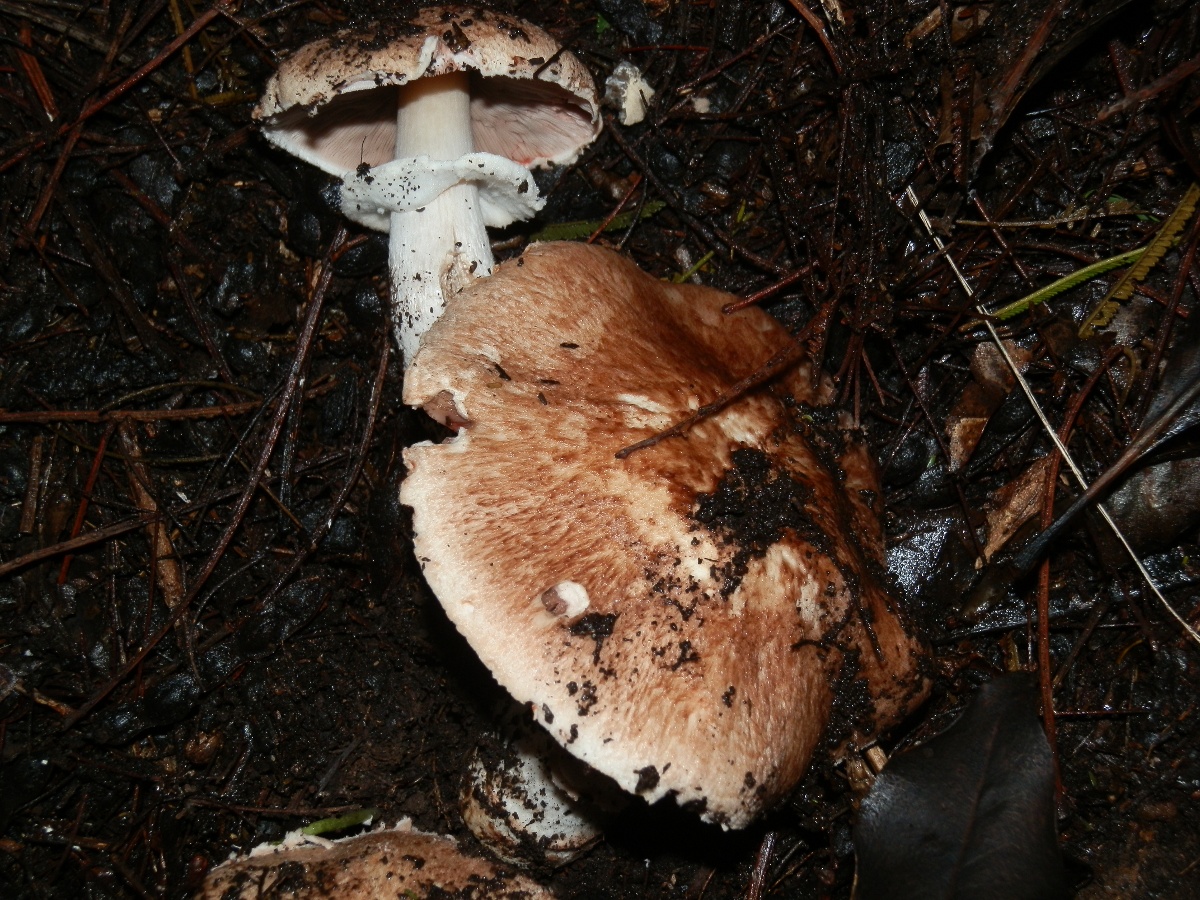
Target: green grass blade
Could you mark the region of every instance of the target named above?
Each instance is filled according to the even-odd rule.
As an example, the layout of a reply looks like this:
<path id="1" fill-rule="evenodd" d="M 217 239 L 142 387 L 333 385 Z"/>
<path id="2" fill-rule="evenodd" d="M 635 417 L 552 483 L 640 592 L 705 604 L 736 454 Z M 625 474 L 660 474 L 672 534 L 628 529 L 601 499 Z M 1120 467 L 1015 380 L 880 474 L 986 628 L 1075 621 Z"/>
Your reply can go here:
<path id="1" fill-rule="evenodd" d="M 1144 280 L 1178 238 L 1180 233 L 1191 218 L 1200 199 L 1200 186 L 1192 183 L 1175 209 L 1146 247 L 1140 258 L 1109 291 L 1080 327 L 1079 335 L 1084 338 L 1092 336 L 1096 329 L 1103 327 L 1111 321 L 1119 308 L 1119 302 L 1130 298 L 1137 283 Z"/>
<path id="2" fill-rule="evenodd" d="M 682 284 L 702 269 L 715 255 L 715 251 L 709 251 L 689 268 L 688 270 L 671 276 L 671 281 L 676 284 Z"/>
<path id="3" fill-rule="evenodd" d="M 1043 303 L 1076 286 L 1113 269 L 1136 263 L 1146 251 L 1148 247 L 1141 247 L 1115 256 L 1100 260 L 1065 276 L 993 312 L 992 316 L 999 320 L 1006 320 L 1024 312 L 1033 306 Z"/>

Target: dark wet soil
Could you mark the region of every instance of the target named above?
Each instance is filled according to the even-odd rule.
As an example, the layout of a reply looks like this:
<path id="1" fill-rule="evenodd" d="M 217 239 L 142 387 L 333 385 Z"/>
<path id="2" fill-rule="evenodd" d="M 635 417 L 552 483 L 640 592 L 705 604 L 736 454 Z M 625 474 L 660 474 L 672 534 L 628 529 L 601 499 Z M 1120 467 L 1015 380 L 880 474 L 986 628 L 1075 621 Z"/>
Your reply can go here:
<path id="1" fill-rule="evenodd" d="M 287 50 L 384 5 L 0 1 L 0 895 L 7 897 L 184 897 L 225 856 L 315 820 L 366 807 L 469 842 L 456 801 L 469 756 L 492 727 L 499 691 L 423 586 L 398 498 L 402 447 L 440 433 L 398 401 L 402 377 L 385 320 L 386 240 L 345 224 L 331 206 L 329 179 L 266 145 L 249 120 L 258 90 Z M 761 300 L 835 376 L 840 403 L 866 429 L 881 466 L 897 592 L 928 633 L 936 676 L 931 700 L 882 744 L 890 753 L 946 726 L 978 683 L 1006 669 L 1038 669 L 1037 576 L 1003 590 L 979 621 L 963 615 L 991 502 L 1051 446 L 1018 391 L 999 403 L 967 458 L 954 467 L 944 424 L 970 380 L 974 348 L 986 341 L 954 272 L 903 198 L 910 186 L 980 302 L 993 309 L 1082 266 L 1148 243 L 1200 173 L 1200 6 L 1185 0 L 942 4 L 928 0 L 689 2 L 522 3 L 521 13 L 563 39 L 602 78 L 623 58 L 640 65 L 657 92 L 646 124 L 613 123 L 576 165 L 537 176 L 549 203 L 538 220 L 500 234 L 499 256 L 514 254 L 546 225 L 585 219 L 583 238 L 614 212 L 653 212 L 601 237 L 659 277 L 687 276 L 746 296 L 781 284 Z M 1200 892 L 1200 649 L 1152 595 L 1100 524 L 1088 520 L 1052 548 L 1047 585 L 1050 665 L 1062 786 L 1060 831 L 1083 897 L 1190 898 Z M 560 870 L 534 873 L 566 898 L 850 897 L 856 796 L 846 768 L 821 764 L 774 814 L 743 832 L 723 833 L 670 806 L 630 808 L 591 854 Z M 1026 374 L 1055 427 L 1071 419 L 1070 449 L 1089 478 L 1118 456 L 1180 356 L 1183 314 L 1197 310 L 1199 229 L 1191 220 L 1110 326 L 1082 339 L 1077 327 L 1120 274 L 1105 275 L 1005 324 L 1005 334 L 1030 356 Z M 1168 603 L 1195 626 L 1199 572 L 1194 491 L 1165 491 L 1166 512 L 1140 545 Z M 162 51 L 194 25 L 181 50 Z"/>
<path id="2" fill-rule="evenodd" d="M 731 466 L 711 493 L 699 496 L 693 518 L 718 534 L 722 541 L 735 548 L 732 558 L 720 573 L 722 596 L 728 596 L 736 590 L 748 570 L 749 560 L 763 556 L 788 529 L 807 537 L 820 534 L 805 512 L 805 503 L 813 492 L 788 474 L 774 467 L 766 454 L 759 449 L 744 448 L 732 452 Z"/>

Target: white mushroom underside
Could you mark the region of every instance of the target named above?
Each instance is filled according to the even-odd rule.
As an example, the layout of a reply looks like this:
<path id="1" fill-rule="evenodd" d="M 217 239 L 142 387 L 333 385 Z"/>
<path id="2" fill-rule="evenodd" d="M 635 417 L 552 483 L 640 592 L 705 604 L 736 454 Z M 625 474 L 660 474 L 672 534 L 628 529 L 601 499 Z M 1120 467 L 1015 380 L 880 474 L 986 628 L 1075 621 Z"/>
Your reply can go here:
<path id="1" fill-rule="evenodd" d="M 526 168 L 505 158 L 477 151 L 449 160 L 433 160 L 427 156 L 399 159 L 372 168 L 342 173 L 341 207 L 345 215 L 360 224 L 385 233 L 391 230 L 390 214 L 396 212 L 412 212 L 426 207 L 454 185 L 473 184 L 479 195 L 478 208 L 484 226 L 499 228 L 530 218 L 545 205 L 532 176 Z"/>
<path id="2" fill-rule="evenodd" d="M 390 232 L 393 323 L 407 366 L 425 329 L 440 313 L 447 299 L 471 279 L 489 274 L 493 262 L 486 230 L 532 216 L 542 205 L 527 167 L 572 161 L 600 129 L 593 81 L 586 68 L 543 30 L 515 18 L 477 8 L 431 7 L 409 17 L 347 29 L 303 47 L 282 64 L 268 84 L 254 113 L 269 140 L 344 180 L 343 208 L 354 221 Z M 430 171 L 420 172 L 421 161 L 430 161 Z"/>
<path id="3" fill-rule="evenodd" d="M 513 161 L 492 154 L 465 152 L 455 158 L 405 157 L 370 169 L 364 168 L 343 175 L 341 206 L 346 216 L 366 226 L 389 233 L 389 263 L 393 325 L 406 366 L 414 358 L 422 336 L 443 312 L 446 302 L 473 279 L 491 274 L 493 261 L 486 227 L 502 227 L 531 217 L 545 204 L 528 170 Z M 418 98 L 436 108 L 424 114 L 427 129 L 443 138 L 440 144 L 415 137 L 397 143 L 397 153 L 420 149 L 449 157 L 471 144 L 467 134 L 459 133 L 459 142 L 445 141 L 448 107 L 461 98 L 441 89 Z M 412 128 L 418 104 L 410 102 L 402 116 Z M 453 76 L 440 76 L 435 83 Z"/>

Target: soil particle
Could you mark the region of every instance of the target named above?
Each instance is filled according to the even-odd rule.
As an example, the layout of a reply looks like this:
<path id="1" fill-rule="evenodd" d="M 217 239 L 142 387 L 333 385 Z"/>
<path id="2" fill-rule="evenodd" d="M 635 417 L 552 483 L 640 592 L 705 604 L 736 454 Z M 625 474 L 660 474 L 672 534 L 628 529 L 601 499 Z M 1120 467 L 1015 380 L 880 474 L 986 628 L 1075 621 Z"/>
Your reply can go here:
<path id="1" fill-rule="evenodd" d="M 805 510 L 805 504 L 812 495 L 811 489 L 775 465 L 766 453 L 756 448 L 741 448 L 732 453 L 732 466 L 722 477 L 713 492 L 698 497 L 692 517 L 718 535 L 724 545 L 735 547 L 732 559 L 722 566 L 716 577 L 720 578 L 722 596 L 727 597 L 736 591 L 748 569 L 749 560 L 763 556 L 783 535 L 787 528 L 817 544 L 820 533 Z"/>

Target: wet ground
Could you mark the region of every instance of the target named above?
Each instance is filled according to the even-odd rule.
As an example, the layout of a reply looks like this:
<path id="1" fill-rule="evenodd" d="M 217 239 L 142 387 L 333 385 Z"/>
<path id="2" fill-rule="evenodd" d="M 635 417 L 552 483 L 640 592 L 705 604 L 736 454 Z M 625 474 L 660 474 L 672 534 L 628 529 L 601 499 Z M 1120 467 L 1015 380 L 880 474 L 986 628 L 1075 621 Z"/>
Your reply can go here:
<path id="1" fill-rule="evenodd" d="M 398 401 L 402 377 L 385 320 L 386 241 L 343 222 L 328 204 L 328 179 L 267 145 L 249 121 L 257 93 L 282 54 L 342 23 L 378 12 L 367 5 L 0 2 L 0 851 L 0 883 L 8 897 L 185 897 L 224 856 L 317 819 L 367 807 L 467 841 L 456 801 L 468 758 L 493 726 L 501 693 L 441 612 L 412 559 L 408 517 L 397 501 L 402 447 L 438 432 Z M 864 428 L 882 466 L 893 575 L 934 650 L 931 700 L 882 744 L 889 752 L 944 728 L 978 683 L 1003 670 L 1038 669 L 1053 701 L 1062 790 L 1059 827 L 1082 897 L 1192 897 L 1200 890 L 1200 731 L 1196 724 L 1200 649 L 1151 593 L 1098 521 L 1087 520 L 1051 548 L 1049 568 L 964 608 L 990 533 L 1033 529 L 1046 505 L 1036 490 L 1030 519 L 1004 491 L 1052 449 L 1020 392 L 987 364 L 986 337 L 955 274 L 904 196 L 908 187 L 982 304 L 993 310 L 1079 268 L 1151 242 L 1200 174 L 1200 7 L 1188 2 L 866 3 L 598 2 L 522 4 L 521 13 L 559 37 L 602 78 L 623 58 L 639 65 L 657 92 L 646 124 L 614 123 L 575 165 L 538 176 L 549 203 L 537 220 L 500 234 L 502 258 L 551 225 L 577 221 L 584 238 L 614 213 L 631 213 L 601 237 L 657 276 L 691 278 L 761 300 L 835 376 L 841 404 Z M 850 897 L 855 798 L 846 769 L 819 764 L 780 808 L 745 832 L 722 833 L 669 806 L 630 809 L 589 856 L 560 870 L 535 873 L 566 898 Z M 1108 324 L 1081 338 L 1078 327 L 1121 273 L 1106 274 L 1002 324 L 1039 400 L 1089 478 L 1110 464 L 1181 368 L 1187 316 L 1200 293 L 1196 223 L 1186 215 L 1173 243 Z M 1173 610 L 1197 623 L 1196 496 L 1186 435 L 1171 446 L 1165 477 L 1116 507 Z"/>

